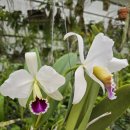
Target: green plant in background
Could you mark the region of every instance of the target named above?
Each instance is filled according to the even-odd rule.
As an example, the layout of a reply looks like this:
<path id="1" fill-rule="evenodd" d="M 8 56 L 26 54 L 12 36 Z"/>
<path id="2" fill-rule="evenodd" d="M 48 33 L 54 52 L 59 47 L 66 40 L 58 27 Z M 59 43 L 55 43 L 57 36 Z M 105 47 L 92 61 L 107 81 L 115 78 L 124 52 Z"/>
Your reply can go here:
<path id="1" fill-rule="evenodd" d="M 117 86 L 115 92 L 112 88 L 107 92 L 111 91 L 113 95 L 116 92 L 117 99 L 111 101 L 105 96 L 97 83 L 91 79 L 93 73 L 88 73 L 89 69 L 84 67 L 88 63 L 80 63 L 79 58 L 77 60 L 77 53 L 67 53 L 72 51 L 74 52 L 78 49 L 75 43 L 77 39 L 73 39 L 74 37 L 69 38 L 66 45 L 63 40 L 63 38 L 65 33 L 71 31 L 75 32 L 83 36 L 84 40 L 84 54 L 80 54 L 83 50 L 81 46 L 80 47 L 81 41 L 78 43 L 80 48 L 79 54 L 80 58 L 86 56 L 94 38 L 100 32 L 104 32 L 113 39 L 114 39 L 115 43 L 113 47 L 113 52 L 115 57 L 128 59 L 129 63 L 129 26 L 128 28 L 129 19 L 126 20 L 124 25 L 115 26 L 110 23 L 107 32 L 103 27 L 103 22 L 97 23 L 91 23 L 87 25 L 84 24 L 83 13 L 83 6 L 85 1 L 78 0 L 76 6 L 72 8 L 73 0 L 68 0 L 63 4 L 56 2 L 56 7 L 57 13 L 54 17 L 53 40 L 52 37 L 52 27 L 53 3 L 49 1 L 42 2 L 40 6 L 44 8 L 41 9 L 28 11 L 28 16 L 24 16 L 20 11 L 14 11 L 10 12 L 0 8 L 0 46 L 0 84 L 2 84 L 9 76 L 12 72 L 28 67 L 24 65 L 24 56 L 26 52 L 32 51 L 37 53 L 39 67 L 42 64 L 52 65 L 55 70 L 66 78 L 66 82 L 59 90 L 64 97 L 62 101 L 58 102 L 49 97 L 48 99 L 49 107 L 46 113 L 42 114 L 42 116 L 33 115 L 30 111 L 29 107 L 24 108 L 20 106 L 17 99 L 12 100 L 11 98 L 0 95 L 0 129 L 4 130 L 9 129 L 28 129 L 36 127 L 42 130 L 52 129 L 62 130 L 66 129 L 83 130 L 83 129 L 98 130 L 112 129 L 117 130 L 124 130 L 129 129 L 129 95 L 130 91 L 129 86 L 129 76 L 130 78 L 129 66 L 121 71 L 113 74 L 113 78 L 108 70 L 100 68 L 98 63 L 95 74 L 98 79 L 106 86 L 106 82 L 113 83 L 101 77 L 99 73 L 104 72 L 103 76 L 106 75 L 115 82 Z M 32 93 L 28 99 L 27 106 L 28 106 L 32 99 L 39 95 L 45 98 L 47 96 L 45 91 L 42 91 L 40 86 L 41 95 L 36 84 L 35 83 L 34 97 Z M 78 88 L 75 84 L 81 78 L 85 85 L 87 81 L 87 87 L 84 85 Z M 66 17 L 63 11 L 66 7 L 70 13 L 70 17 Z M 8 28 L 10 31 L 10 27 L 13 31 L 11 35 L 8 32 Z M 79 103 L 75 104 L 71 104 L 78 99 Z M 81 20 L 77 21 L 75 17 L 79 16 Z M 123 116 L 118 119 L 118 117 L 124 112 Z M 34 47 L 39 50 L 34 51 Z M 50 60 L 53 56 L 54 61 Z M 103 91 L 104 89 L 104 85 L 102 85 Z M 47 15 L 46 11 L 50 12 Z M 53 55 L 51 54 L 53 49 Z M 83 89 L 81 93 L 79 92 Z M 109 66 L 105 68 L 109 68 Z"/>
<path id="2" fill-rule="evenodd" d="M 11 97 L 13 99 L 18 97 L 19 104 L 24 107 L 26 107 L 26 103 L 32 113 L 32 117 L 30 117 L 31 123 L 26 127 L 29 128 L 36 129 L 44 127 L 44 129 L 50 128 L 53 129 L 63 129 L 70 130 L 74 129 L 83 130 L 90 129 L 95 130 L 96 128 L 100 129 L 104 129 L 122 113 L 129 106 L 129 102 L 125 102 L 123 106 L 117 111 L 117 109 L 122 101 L 127 99 L 129 96 L 129 85 L 117 90 L 117 98 L 115 95 L 115 86 L 114 80 L 111 73 L 119 70 L 126 67 L 128 64 L 126 59 L 118 59 L 113 57 L 112 47 L 113 45 L 113 40 L 106 36 L 100 33 L 95 37 L 93 42 L 89 51 L 86 59 L 84 59 L 83 49 L 84 46 L 82 37 L 78 34 L 71 32 L 65 35 L 65 39 L 72 35 L 76 35 L 78 39 L 79 54 L 81 63 L 81 65 L 76 66 L 76 60 L 71 60 L 74 55 L 70 54 L 66 55 L 69 57 L 63 56 L 61 60 L 60 58 L 54 66 L 55 67 L 57 66 L 60 71 L 56 70 L 63 74 L 66 78 L 66 83 L 61 91 L 65 91 L 66 87 L 71 83 L 71 79 L 73 79 L 73 74 L 69 72 L 76 70 L 74 76 L 74 87 L 71 94 L 69 103 L 70 107 L 68 107 L 65 120 L 62 118 L 58 118 L 56 122 L 52 125 L 48 124 L 46 121 L 51 117 L 55 110 L 58 104 L 55 100 L 62 100 L 63 98 L 58 89 L 61 86 L 65 83 L 64 77 L 59 74 L 51 67 L 46 65 L 40 68 L 41 64 L 40 57 L 39 59 L 38 51 L 25 53 L 26 66 L 27 70 L 21 69 L 12 73 L 6 81 L 1 85 L 0 90 L 2 95 Z M 99 89 L 98 83 L 102 87 L 103 91 L 107 90 L 109 99 L 105 99 L 101 101 L 94 107 L 95 101 L 97 97 Z M 24 121 L 23 111 L 21 116 L 23 121 L 27 124 L 26 117 Z M 66 63 L 69 62 L 69 67 L 66 68 Z M 1 104 L 2 108 L 4 104 L 2 100 Z M 88 73 L 84 74 L 84 69 Z M 100 123 L 104 121 L 103 125 Z M 113 99 L 115 101 L 109 101 Z M 121 95 L 123 92 L 123 96 Z M 108 104 L 109 108 L 106 104 Z M 94 83 L 97 82 L 98 84 Z M 43 91 L 42 93 L 41 88 Z"/>

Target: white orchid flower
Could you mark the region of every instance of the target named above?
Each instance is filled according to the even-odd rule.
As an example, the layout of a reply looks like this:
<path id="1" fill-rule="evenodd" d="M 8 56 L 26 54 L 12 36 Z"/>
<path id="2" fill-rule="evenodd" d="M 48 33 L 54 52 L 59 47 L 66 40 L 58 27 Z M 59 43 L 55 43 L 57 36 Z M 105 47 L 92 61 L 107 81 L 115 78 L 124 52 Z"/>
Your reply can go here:
<path id="1" fill-rule="evenodd" d="M 105 37 L 103 33 L 99 33 L 98 36 L 97 34 L 89 50 L 88 54 L 86 58 L 84 58 L 84 53 L 83 55 L 84 50 L 84 46 L 82 37 L 78 34 L 72 32 L 68 32 L 64 37 L 64 39 L 65 39 L 73 35 L 77 37 L 78 41 L 79 53 L 81 65 L 79 66 L 75 72 L 74 91 L 73 105 L 74 104 L 76 104 L 80 102 L 84 95 L 87 87 L 87 83 L 84 76 L 84 69 L 85 69 L 88 75 L 94 80 L 98 83 L 99 83 L 103 90 L 104 93 L 105 91 L 105 87 L 108 93 L 108 98 L 112 100 L 115 99 L 116 99 L 115 93 L 114 91 L 116 86 L 115 84 L 111 73 L 121 70 L 121 69 L 126 67 L 128 64 L 127 60 L 125 59 L 118 59 L 113 57 L 113 53 L 112 49 L 114 42 L 113 40 L 106 36 Z"/>
<path id="2" fill-rule="evenodd" d="M 43 99 L 40 89 L 41 89 L 49 96 L 56 100 L 62 100 L 62 98 L 63 98 L 61 94 L 57 89 L 65 83 L 65 78 L 56 72 L 52 67 L 45 65 L 40 68 L 38 72 L 38 65 L 37 56 L 35 52 L 28 52 L 25 54 L 25 58 L 28 70 L 22 69 L 16 71 L 12 73 L 6 81 L 1 85 L 0 90 L 1 94 L 5 96 L 8 96 L 13 99 L 17 97 L 21 106 L 25 107 L 29 97 L 32 92 L 33 92 L 33 95 L 34 99 L 30 104 L 31 111 L 35 114 L 39 115 L 41 113 L 45 113 L 47 110 L 49 106 L 49 104 L 46 99 Z"/>

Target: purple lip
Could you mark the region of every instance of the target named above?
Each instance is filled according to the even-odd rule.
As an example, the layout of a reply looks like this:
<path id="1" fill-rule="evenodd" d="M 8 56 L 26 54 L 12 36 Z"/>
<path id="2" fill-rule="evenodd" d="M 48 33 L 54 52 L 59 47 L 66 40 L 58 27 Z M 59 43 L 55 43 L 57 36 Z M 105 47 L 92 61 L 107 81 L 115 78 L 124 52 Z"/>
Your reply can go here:
<path id="1" fill-rule="evenodd" d="M 116 99 L 115 92 L 114 93 L 116 85 L 114 84 L 109 85 L 111 86 L 106 86 L 106 87 L 108 94 L 108 98 L 112 100 Z"/>
<path id="2" fill-rule="evenodd" d="M 49 107 L 49 104 L 47 100 L 45 99 L 39 99 L 37 96 L 35 100 L 30 102 L 30 109 L 33 114 L 38 115 L 45 113 L 46 113 Z"/>

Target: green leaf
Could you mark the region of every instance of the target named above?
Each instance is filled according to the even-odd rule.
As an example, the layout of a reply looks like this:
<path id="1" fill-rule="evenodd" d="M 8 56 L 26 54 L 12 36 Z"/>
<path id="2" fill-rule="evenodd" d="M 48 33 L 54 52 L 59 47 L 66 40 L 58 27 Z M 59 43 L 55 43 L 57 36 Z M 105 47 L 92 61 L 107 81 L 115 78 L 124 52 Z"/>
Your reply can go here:
<path id="1" fill-rule="evenodd" d="M 103 114 L 107 112 L 111 112 L 113 114 L 104 117 L 100 119 L 93 124 L 89 126 L 87 130 L 103 130 L 107 127 L 121 115 L 130 105 L 130 85 L 125 85 L 125 86 L 120 88 L 116 91 L 117 99 L 115 100 L 109 100 L 107 97 L 103 100 L 94 108 L 92 112 L 91 119 L 92 120 Z"/>
<path id="2" fill-rule="evenodd" d="M 94 104 L 99 90 L 99 85 L 92 80 L 88 75 L 84 76 L 86 77 L 87 83 L 87 89 L 85 94 L 81 101 L 79 103 L 72 106 L 70 113 L 66 122 L 66 130 L 84 130 L 84 128 L 86 128 L 88 120 L 89 120 L 93 107 Z"/>
<path id="3" fill-rule="evenodd" d="M 20 127 L 17 125 L 13 125 L 11 129 L 12 130 L 20 130 Z"/>
<path id="4" fill-rule="evenodd" d="M 4 119 L 4 96 L 0 95 L 0 121 L 3 121 Z"/>
<path id="5" fill-rule="evenodd" d="M 77 104 L 73 105 L 70 111 L 68 118 L 66 122 L 66 130 L 74 130 L 77 122 L 82 110 L 82 108 L 84 104 L 86 98 L 86 94 L 83 99 Z"/>
<path id="6" fill-rule="evenodd" d="M 87 96 L 85 104 L 84 104 L 82 112 L 85 114 L 81 116 L 83 117 L 81 118 L 83 118 L 78 128 L 78 130 L 85 130 L 86 127 L 90 118 L 94 105 L 99 91 L 100 85 L 99 87 L 99 83 L 98 85 L 97 83 L 93 81 L 93 82 L 90 86 L 89 93 L 88 91 L 88 96 Z"/>
<path id="7" fill-rule="evenodd" d="M 96 36 L 100 31 L 97 26 L 93 24 L 92 26 L 91 24 L 92 31 Z"/>
<path id="8" fill-rule="evenodd" d="M 69 69 L 70 69 L 76 64 L 77 60 L 77 54 L 75 53 L 69 53 L 67 54 L 66 54 L 58 59 L 56 62 L 53 67 L 55 68 L 55 70 L 61 74 L 63 74 Z"/>

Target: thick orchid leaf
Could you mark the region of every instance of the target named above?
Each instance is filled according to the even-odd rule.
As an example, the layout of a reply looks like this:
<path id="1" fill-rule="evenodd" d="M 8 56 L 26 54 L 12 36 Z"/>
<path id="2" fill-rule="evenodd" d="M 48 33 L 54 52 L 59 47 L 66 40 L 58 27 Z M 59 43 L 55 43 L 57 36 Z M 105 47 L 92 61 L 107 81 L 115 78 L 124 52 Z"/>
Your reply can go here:
<path id="1" fill-rule="evenodd" d="M 77 62 L 77 54 L 75 53 L 69 53 L 67 54 L 66 54 L 57 60 L 53 67 L 54 67 L 55 70 L 61 74 L 63 74 L 69 69 L 73 68 L 74 64 L 75 66 Z"/>
<path id="2" fill-rule="evenodd" d="M 66 54 L 57 60 L 53 67 L 54 67 L 55 70 L 61 74 L 63 74 L 69 69 L 71 69 L 71 67 L 75 66 L 77 62 L 77 55 L 74 53 L 68 53 L 70 54 Z M 45 113 L 42 119 L 42 123 L 44 122 L 50 117 L 57 107 L 58 102 L 50 98 L 49 99 L 50 106 L 46 114 Z M 68 84 L 69 84 L 70 78 L 67 78 L 71 76 L 68 75 L 68 77 L 66 77 L 66 81 L 65 86 L 64 84 L 61 90 L 61 93 L 64 93 L 64 91 Z"/>
<path id="3" fill-rule="evenodd" d="M 90 104 L 94 104 L 95 100 L 95 99 L 97 96 L 98 91 L 97 91 L 97 89 L 98 87 L 93 86 L 93 83 L 95 83 L 87 74 L 85 77 L 87 81 L 87 90 L 84 96 L 80 102 L 79 103 L 72 106 L 70 113 L 66 122 L 66 130 L 70 130 L 74 129 L 73 130 L 77 129 L 78 130 L 78 127 L 81 122 L 84 118 L 83 118 L 88 110 L 88 107 L 89 105 L 94 106 Z M 87 115 L 88 120 L 89 118 L 91 113 L 89 110 L 89 115 Z M 82 122 L 82 123 L 84 122 L 86 126 L 86 120 Z M 95 92 L 96 90 L 97 92 L 95 94 Z M 92 107 L 91 110 L 92 112 Z"/>
<path id="4" fill-rule="evenodd" d="M 91 121 L 96 118 L 107 112 L 111 112 L 111 114 L 102 118 L 98 120 L 94 123 L 89 126 L 87 130 L 104 130 L 106 128 L 120 116 L 121 116 L 121 115 L 130 105 L 130 85 L 126 85 L 120 88 L 116 91 L 117 99 L 115 100 L 109 100 L 107 97 L 104 99 L 93 109 L 90 121 Z"/>
<path id="5" fill-rule="evenodd" d="M 81 122 L 80 125 L 79 125 L 77 130 L 85 130 L 90 118 L 93 108 L 94 105 L 99 91 L 100 86 L 99 88 L 99 84 L 98 84 L 95 82 L 94 82 L 88 87 L 90 87 L 88 91 L 88 95 L 87 95 L 85 103 L 83 107 L 82 114 L 80 116 L 79 121 Z M 81 118 L 82 115 L 82 120 Z"/>

